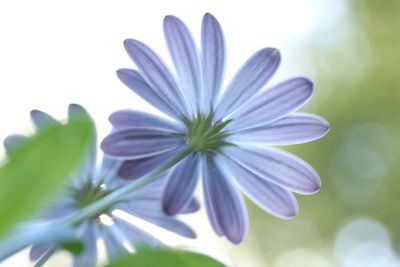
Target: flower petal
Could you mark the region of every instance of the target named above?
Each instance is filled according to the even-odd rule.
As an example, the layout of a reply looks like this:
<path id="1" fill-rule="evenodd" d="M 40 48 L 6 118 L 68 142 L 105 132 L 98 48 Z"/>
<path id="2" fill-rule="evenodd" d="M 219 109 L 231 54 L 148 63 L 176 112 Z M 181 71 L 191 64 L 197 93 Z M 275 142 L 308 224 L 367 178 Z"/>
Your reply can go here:
<path id="1" fill-rule="evenodd" d="M 23 145 L 27 142 L 29 138 L 26 137 L 21 135 L 14 134 L 6 137 L 3 142 L 4 147 L 6 151 L 7 155 L 9 155 L 19 147 Z"/>
<path id="2" fill-rule="evenodd" d="M 192 198 L 192 199 L 189 203 L 181 212 L 181 214 L 188 214 L 196 212 L 200 209 L 200 204 L 197 198 Z"/>
<path id="3" fill-rule="evenodd" d="M 29 255 L 31 261 L 36 261 L 43 256 L 43 254 L 49 250 L 49 249 L 54 246 L 50 244 L 34 244 L 31 249 Z"/>
<path id="4" fill-rule="evenodd" d="M 36 128 L 36 131 L 39 132 L 47 129 L 50 127 L 55 126 L 59 124 L 53 117 L 46 113 L 38 110 L 32 110 L 30 114 L 31 114 L 31 118 Z"/>
<path id="5" fill-rule="evenodd" d="M 145 112 L 133 110 L 121 110 L 111 114 L 109 120 L 115 129 L 121 130 L 120 129 L 139 127 L 137 128 L 149 128 L 163 130 L 173 132 L 180 132 L 184 129 L 177 124 L 177 123 L 169 121 L 160 117 Z"/>
<path id="6" fill-rule="evenodd" d="M 219 234 L 226 236 L 229 241 L 236 244 L 240 243 L 245 237 L 247 230 L 247 211 L 243 199 L 239 193 L 220 169 L 218 162 L 213 166 L 206 158 L 203 165 L 204 169 L 203 174 L 203 181 L 204 199 L 206 199 L 206 206 L 210 221 L 215 231 Z"/>
<path id="7" fill-rule="evenodd" d="M 202 25 L 202 48 L 203 76 L 203 80 L 205 107 L 210 105 L 215 106 L 221 87 L 225 66 L 225 55 L 226 53 L 225 42 L 222 30 L 218 22 L 213 15 L 208 13 L 204 15 Z"/>
<path id="8" fill-rule="evenodd" d="M 233 120 L 226 128 L 230 130 L 235 131 L 252 128 L 263 126 L 284 116 L 291 112 L 295 111 L 308 101 L 311 97 L 313 92 L 313 85 L 311 81 L 302 77 L 289 79 L 263 92 L 252 97 L 248 104 L 239 109 L 230 116 Z"/>
<path id="9" fill-rule="evenodd" d="M 144 158 L 124 161 L 118 171 L 118 175 L 122 178 L 128 180 L 133 180 L 137 179 L 141 177 L 152 170 L 165 163 L 172 158 L 177 155 L 184 146 L 179 146 L 179 147 L 161 154 L 155 156 Z"/>
<path id="10" fill-rule="evenodd" d="M 101 146 L 103 150 L 107 155 L 129 159 L 136 159 L 154 156 L 167 152 L 183 144 L 183 140 L 167 132 L 153 129 L 126 129 L 112 133 L 105 138 L 102 143 Z"/>
<path id="11" fill-rule="evenodd" d="M 129 88 L 146 101 L 156 108 L 175 119 L 179 119 L 179 111 L 171 101 L 168 101 L 168 98 L 164 98 L 163 95 L 159 95 L 155 89 L 151 88 L 138 72 L 134 70 L 128 69 L 119 69 L 117 73 L 118 78 Z"/>
<path id="12" fill-rule="evenodd" d="M 141 75 L 147 83 L 164 101 L 172 106 L 178 115 L 185 115 L 188 117 L 185 101 L 180 90 L 171 74 L 165 65 L 155 52 L 150 49 L 149 47 L 137 40 L 129 39 L 124 42 L 125 48 L 131 58 L 135 63 L 139 69 Z"/>
<path id="13" fill-rule="evenodd" d="M 273 48 L 264 48 L 255 53 L 250 59 L 249 58 L 234 77 L 229 85 L 224 92 L 216 107 L 216 119 L 218 120 L 222 119 L 244 104 L 247 100 L 259 91 L 272 76 L 278 68 L 280 61 L 280 55 L 279 51 Z"/>
<path id="14" fill-rule="evenodd" d="M 162 243 L 161 242 L 152 236 L 148 234 L 139 228 L 129 223 L 124 220 L 117 217 L 114 217 L 113 219 L 116 225 L 119 229 L 122 234 L 126 237 L 131 244 L 131 245 L 136 246 L 143 244 L 145 244 L 153 247 L 158 246 Z"/>
<path id="15" fill-rule="evenodd" d="M 312 194 L 318 191 L 320 187 L 320 179 L 316 171 L 307 163 L 301 159 L 289 153 L 276 149 L 251 145 L 243 143 L 237 143 L 239 147 L 226 147 L 223 151 L 239 164 L 246 169 L 276 185 L 281 186 L 297 193 L 304 194 Z"/>
<path id="16" fill-rule="evenodd" d="M 183 93 L 186 94 L 192 113 L 196 112 L 196 109 L 202 101 L 201 74 L 201 69 L 199 60 L 199 56 L 197 51 L 196 46 L 190 33 L 186 26 L 181 20 L 174 16 L 166 16 L 164 20 L 164 32 L 168 48 L 175 66 L 175 67 L 181 88 L 184 88 Z"/>
<path id="17" fill-rule="evenodd" d="M 123 243 L 118 237 L 117 228 L 115 225 L 101 225 L 101 236 L 104 242 L 104 244 L 108 260 L 111 260 L 120 255 L 128 252 Z"/>
<path id="18" fill-rule="evenodd" d="M 95 132 L 94 132 L 92 137 L 91 140 L 90 146 L 87 151 L 87 154 L 85 159 L 82 163 L 82 169 L 80 175 L 83 175 L 92 176 L 94 171 L 94 167 L 96 163 L 97 151 L 97 136 Z M 92 119 L 86 110 L 81 106 L 77 104 L 70 104 L 68 108 L 68 120 L 70 121 L 74 119 L 79 119 L 77 120 L 85 119 L 89 118 L 89 120 L 93 121 Z"/>
<path id="19" fill-rule="evenodd" d="M 273 184 L 242 167 L 231 159 L 225 157 L 223 160 L 223 164 L 225 165 L 225 169 L 230 171 L 240 187 L 251 200 L 261 208 L 277 217 L 284 218 L 291 218 L 297 214 L 298 210 L 297 201 L 291 192 L 279 186 Z"/>
<path id="20" fill-rule="evenodd" d="M 199 178 L 198 160 L 198 156 L 189 155 L 176 165 L 175 165 L 173 169 L 168 172 L 167 181 L 166 187 L 163 194 L 162 203 L 163 209 L 167 215 L 175 215 L 179 213 L 188 205 L 191 200 Z"/>
<path id="21" fill-rule="evenodd" d="M 94 266 L 97 261 L 97 244 L 98 232 L 96 223 L 92 222 L 89 222 L 84 230 L 82 238 L 83 244 L 84 242 L 84 251 L 79 255 L 74 257 L 72 266 L 75 267 L 81 267 Z"/>
<path id="22" fill-rule="evenodd" d="M 149 222 L 159 226 L 170 231 L 188 238 L 196 238 L 196 235 L 192 228 L 183 222 L 179 220 L 173 216 L 167 216 L 161 212 L 163 211 L 157 212 L 142 208 L 141 209 L 135 208 L 130 209 L 126 208 L 125 210 L 133 215 L 143 219 Z"/>
<path id="23" fill-rule="evenodd" d="M 227 138 L 227 142 L 249 142 L 270 145 L 288 145 L 304 143 L 318 139 L 325 135 L 329 129 L 329 123 L 324 119 L 316 115 L 301 113 L 294 113 L 266 125 L 237 132 L 233 135 Z"/>

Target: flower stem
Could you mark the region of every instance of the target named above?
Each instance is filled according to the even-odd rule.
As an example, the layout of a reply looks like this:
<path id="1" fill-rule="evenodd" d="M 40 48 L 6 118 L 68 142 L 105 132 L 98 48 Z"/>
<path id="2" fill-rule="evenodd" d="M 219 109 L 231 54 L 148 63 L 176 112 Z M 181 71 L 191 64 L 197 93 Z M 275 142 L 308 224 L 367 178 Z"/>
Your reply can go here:
<path id="1" fill-rule="evenodd" d="M 68 219 L 66 223 L 70 226 L 75 226 L 80 223 L 100 213 L 104 210 L 108 208 L 115 203 L 128 194 L 133 192 L 156 179 L 159 175 L 163 173 L 172 167 L 188 155 L 194 151 L 188 144 L 179 154 L 166 163 L 148 173 L 137 180 L 116 190 L 93 203 L 83 208 L 76 214 Z"/>

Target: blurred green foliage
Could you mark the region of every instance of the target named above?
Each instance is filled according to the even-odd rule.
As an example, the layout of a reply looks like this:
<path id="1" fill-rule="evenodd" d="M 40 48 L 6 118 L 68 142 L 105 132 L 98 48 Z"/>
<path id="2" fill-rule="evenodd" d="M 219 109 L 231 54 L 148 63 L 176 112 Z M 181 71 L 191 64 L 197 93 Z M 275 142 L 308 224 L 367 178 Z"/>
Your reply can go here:
<path id="1" fill-rule="evenodd" d="M 64 125 L 57 125 L 41 132 L 26 141 L 26 144 L 19 147 L 9 156 L 0 170 L 0 236 L 4 235 L 16 223 L 29 218 L 41 207 L 43 202 L 46 201 L 55 194 L 65 181 L 78 166 L 87 153 L 89 145 L 92 141 L 94 132 L 94 125 L 90 118 L 76 118 Z"/>
<path id="2" fill-rule="evenodd" d="M 121 258 L 107 265 L 107 267 L 131 267 L 129 266 L 157 267 L 161 266 L 166 267 L 224 267 L 224 265 L 211 258 L 207 256 L 195 253 L 175 250 L 158 249 L 150 248 L 141 248 L 136 254 Z"/>

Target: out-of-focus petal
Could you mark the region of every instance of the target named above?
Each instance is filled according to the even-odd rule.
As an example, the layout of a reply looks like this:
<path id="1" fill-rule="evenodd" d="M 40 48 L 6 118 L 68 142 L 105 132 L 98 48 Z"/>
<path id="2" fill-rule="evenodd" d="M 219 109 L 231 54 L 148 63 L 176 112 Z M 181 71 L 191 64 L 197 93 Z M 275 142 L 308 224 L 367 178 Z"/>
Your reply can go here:
<path id="1" fill-rule="evenodd" d="M 224 157 L 222 160 L 225 167 L 235 179 L 240 187 L 244 192 L 253 202 L 266 211 L 280 218 L 291 218 L 297 214 L 298 210 L 297 201 L 291 192 L 281 187 L 269 182 L 265 179 L 258 177 L 258 176 L 242 167 L 231 159 Z"/>
<path id="2" fill-rule="evenodd" d="M 304 143 L 318 139 L 324 136 L 329 131 L 329 123 L 324 119 L 316 115 L 301 113 L 294 113 L 266 125 L 237 132 L 233 136 L 228 137 L 226 141 L 235 143 L 236 142 L 246 142 L 257 143 L 267 145 L 288 145 Z"/>
<path id="3" fill-rule="evenodd" d="M 181 212 L 181 214 L 188 214 L 196 212 L 200 209 L 200 204 L 197 198 L 192 198 L 192 199 L 189 203 Z"/>
<path id="4" fill-rule="evenodd" d="M 246 61 L 242 67 L 234 77 L 224 92 L 216 107 L 216 119 L 219 120 L 225 117 L 247 102 L 249 98 L 258 92 L 272 76 L 278 68 L 280 61 L 280 56 L 279 51 L 273 48 L 264 48 L 255 53 L 251 58 Z"/>
<path id="5" fill-rule="evenodd" d="M 320 178 L 316 171 L 306 162 L 292 154 L 276 149 L 259 146 L 254 146 L 243 143 L 238 143 L 239 148 L 237 147 L 226 147 L 223 151 L 239 164 L 248 170 L 272 183 L 300 194 L 312 194 L 318 191 L 320 187 Z"/>
<path id="6" fill-rule="evenodd" d="M 201 41 L 202 47 L 201 46 L 203 69 L 203 78 L 204 102 L 205 108 L 212 104 L 214 107 L 221 88 L 225 65 L 225 42 L 222 30 L 218 22 L 213 15 L 208 13 L 204 15 L 202 23 L 202 37 Z"/>
<path id="7" fill-rule="evenodd" d="M 221 170 L 219 164 L 212 165 L 208 160 L 204 160 L 203 182 L 204 198 L 207 199 L 206 206 L 211 223 L 215 231 L 227 237 L 228 240 L 236 244 L 240 243 L 244 238 L 247 232 L 247 211 L 243 199 L 240 194 Z M 219 156 L 216 154 L 215 158 Z"/>
<path id="8" fill-rule="evenodd" d="M 60 123 L 53 118 L 53 117 L 46 113 L 38 110 L 32 110 L 30 114 L 31 114 L 31 118 L 36 128 L 36 132 L 37 130 L 39 132 L 47 129 L 50 127 L 55 126 L 59 124 Z"/>
<path id="9" fill-rule="evenodd" d="M 155 247 L 153 246 L 158 246 L 162 243 L 154 237 L 148 234 L 139 228 L 129 223 L 124 220 L 117 217 L 114 217 L 113 219 L 116 225 L 127 240 L 134 246 L 139 246 L 144 244 L 150 246 Z"/>
<path id="10" fill-rule="evenodd" d="M 85 175 L 89 176 L 93 175 L 96 161 L 97 153 L 97 137 L 96 132 L 94 132 L 92 137 L 91 138 L 90 146 L 87 151 L 87 154 L 85 159 L 82 163 L 82 168 L 83 168 L 80 174 L 81 176 L 85 176 Z M 70 121 L 76 119 L 80 120 L 81 119 L 88 119 L 92 121 L 92 119 L 89 114 L 81 105 L 75 104 L 70 104 L 68 108 L 68 120 Z"/>
<path id="11" fill-rule="evenodd" d="M 175 165 L 173 169 L 168 172 L 167 180 L 167 184 L 163 194 L 162 202 L 163 208 L 166 214 L 171 215 L 177 215 L 188 205 L 191 200 L 199 178 L 198 160 L 198 156 L 189 155 L 176 165 Z"/>
<path id="12" fill-rule="evenodd" d="M 133 215 L 152 223 L 165 229 L 188 238 L 196 238 L 196 235 L 192 228 L 183 222 L 179 220 L 173 216 L 169 216 L 165 215 L 161 212 L 157 212 L 147 209 L 140 209 L 131 207 L 133 209 L 124 209 Z"/>
<path id="13" fill-rule="evenodd" d="M 175 119 L 179 119 L 179 110 L 175 106 L 168 98 L 164 98 L 162 94 L 158 94 L 156 89 L 154 89 L 147 84 L 147 83 L 137 71 L 129 69 L 119 69 L 117 73 L 118 78 L 129 88 L 134 92 L 153 106 L 168 115 Z"/>
<path id="14" fill-rule="evenodd" d="M 29 255 L 31 261 L 36 261 L 44 255 L 44 253 L 48 251 L 52 246 L 53 245 L 47 244 L 34 244 L 31 249 Z"/>
<path id="15" fill-rule="evenodd" d="M 174 16 L 166 16 L 164 20 L 164 32 L 168 48 L 175 66 L 175 67 L 179 81 L 180 88 L 183 88 L 182 93 L 187 97 L 192 113 L 196 112 L 196 108 L 202 103 L 201 70 L 197 48 L 189 31 L 181 20 Z"/>
<path id="16" fill-rule="evenodd" d="M 73 260 L 72 266 L 75 267 L 80 267 L 95 266 L 95 265 L 97 261 L 97 239 L 99 235 L 96 223 L 92 222 L 88 222 L 84 231 L 82 236 L 82 240 L 84 244 L 84 251 L 79 255 L 74 257 Z"/>
<path id="17" fill-rule="evenodd" d="M 102 159 L 102 161 L 100 165 L 100 168 L 97 168 L 97 172 L 95 176 L 94 175 L 93 180 L 100 181 L 105 184 L 106 184 L 108 188 L 111 188 L 115 184 L 118 179 L 118 171 L 122 163 L 122 161 L 104 155 Z"/>
<path id="18" fill-rule="evenodd" d="M 141 177 L 147 173 L 151 171 L 165 163 L 171 159 L 179 153 L 183 146 L 180 146 L 176 148 L 165 153 L 160 154 L 155 156 L 139 159 L 130 160 L 124 161 L 119 170 L 118 174 L 121 178 L 129 180 L 134 180 Z"/>
<path id="19" fill-rule="evenodd" d="M 11 155 L 10 154 L 21 146 L 25 144 L 29 138 L 26 137 L 21 135 L 13 134 L 15 135 L 11 135 L 7 136 L 3 142 L 4 147 L 6 151 L 7 155 Z"/>
<path id="20" fill-rule="evenodd" d="M 311 81 L 302 77 L 298 77 L 283 82 L 263 92 L 252 97 L 246 105 L 239 109 L 229 117 L 234 120 L 225 128 L 234 131 L 258 127 L 265 125 L 282 117 L 298 109 L 310 99 L 313 93 L 313 85 Z"/>
<path id="21" fill-rule="evenodd" d="M 157 116 L 145 112 L 133 110 L 121 110 L 116 112 L 115 112 L 109 117 L 109 121 L 110 121 L 114 128 L 119 129 L 117 130 L 128 128 L 147 128 L 163 130 L 171 132 L 180 132 L 184 130 L 183 126 L 179 126 L 176 122 L 172 122 Z"/>
<path id="22" fill-rule="evenodd" d="M 126 253 L 128 252 L 123 243 L 123 241 L 125 241 L 118 237 L 123 234 L 125 237 L 127 233 L 121 233 L 115 224 L 112 225 L 101 225 L 101 236 L 103 239 L 105 247 L 108 260 L 110 260 L 114 259 L 122 254 Z"/>
<path id="23" fill-rule="evenodd" d="M 172 106 L 178 115 L 182 114 L 188 117 L 187 107 L 181 92 L 173 77 L 165 65 L 155 52 L 153 51 L 147 46 L 139 41 L 130 39 L 124 41 L 125 48 L 131 58 L 135 63 L 139 69 L 141 75 L 150 87 L 163 99 Z"/>
<path id="24" fill-rule="evenodd" d="M 182 145 L 183 145 L 183 140 L 167 132 L 154 129 L 141 129 L 126 129 L 112 133 L 105 138 L 102 143 L 101 146 L 103 150 L 107 155 L 127 159 L 137 159 L 149 157 L 161 154 L 174 149 Z"/>

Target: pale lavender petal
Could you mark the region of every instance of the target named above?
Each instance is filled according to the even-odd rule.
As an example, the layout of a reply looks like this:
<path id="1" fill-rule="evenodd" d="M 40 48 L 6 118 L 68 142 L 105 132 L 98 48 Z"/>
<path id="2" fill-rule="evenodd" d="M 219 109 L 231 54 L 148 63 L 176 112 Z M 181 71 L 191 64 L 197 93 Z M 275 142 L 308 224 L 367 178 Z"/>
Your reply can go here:
<path id="1" fill-rule="evenodd" d="M 218 22 L 213 15 L 208 13 L 204 15 L 202 25 L 202 40 L 201 38 L 202 45 L 203 75 L 203 82 L 205 106 L 210 105 L 215 106 L 221 87 L 225 65 L 225 55 L 226 53 L 225 42 L 222 30 Z"/>
<path id="2" fill-rule="evenodd" d="M 180 146 L 176 148 L 165 153 L 160 154 L 155 156 L 139 159 L 131 160 L 124 161 L 119 169 L 118 174 L 121 178 L 129 180 L 134 180 L 139 178 L 170 160 L 180 152 L 183 147 L 184 146 Z"/>
<path id="3" fill-rule="evenodd" d="M 313 85 L 311 81 L 302 77 L 298 77 L 283 82 L 263 92 L 252 97 L 246 105 L 239 109 L 230 116 L 233 120 L 226 128 L 228 130 L 235 131 L 252 128 L 263 126 L 284 116 L 298 109 L 310 99 L 313 93 Z"/>
<path id="4" fill-rule="evenodd" d="M 128 128 L 149 128 L 163 130 L 171 132 L 181 132 L 184 130 L 183 126 L 175 122 L 169 121 L 160 117 L 145 112 L 133 110 L 122 110 L 115 112 L 109 117 L 109 121 L 110 121 L 114 128 L 119 129 L 117 130 Z"/>
<path id="5" fill-rule="evenodd" d="M 207 214 L 211 215 L 209 218 L 214 229 L 218 234 L 222 234 L 227 237 L 228 240 L 236 244 L 240 243 L 244 238 L 247 232 L 247 213 L 242 196 L 240 194 L 228 179 L 231 177 L 226 177 L 225 173 L 222 172 L 217 164 L 213 165 L 205 159 L 204 163 L 203 182 L 204 198 L 207 199 L 206 208 L 210 209 Z"/>
<path id="6" fill-rule="evenodd" d="M 237 132 L 233 135 L 227 138 L 226 141 L 235 143 L 236 142 L 249 142 L 270 145 L 288 145 L 304 143 L 318 139 L 324 136 L 329 131 L 329 123 L 324 119 L 316 115 L 301 113 L 294 113 L 266 125 Z"/>
<path id="7" fill-rule="evenodd" d="M 117 160 L 113 158 L 107 157 L 109 156 L 104 155 L 101 163 L 100 168 L 97 168 L 98 172 L 93 179 L 97 181 L 101 181 L 109 187 L 113 185 L 114 185 L 115 181 L 120 179 L 117 179 L 118 175 L 117 173 L 122 163 L 122 161 L 121 160 Z"/>
<path id="8" fill-rule="evenodd" d="M 91 222 L 87 224 L 86 228 L 83 233 L 82 240 L 84 244 L 84 251 L 79 255 L 74 257 L 73 260 L 72 266 L 75 267 L 81 267 L 94 266 L 97 261 L 97 246 L 98 230 L 96 224 L 97 223 Z"/>
<path id="9" fill-rule="evenodd" d="M 120 255 L 128 252 L 124 245 L 123 244 L 123 240 L 119 239 L 119 234 L 121 234 L 118 230 L 116 225 L 101 225 L 101 236 L 104 242 L 105 247 L 108 260 L 111 260 Z M 124 232 L 124 236 L 126 236 L 126 233 Z"/>
<path id="10" fill-rule="evenodd" d="M 196 235 L 192 228 L 186 224 L 176 218 L 172 216 L 163 215 L 162 211 L 160 212 L 156 212 L 149 209 L 141 208 L 142 209 L 136 208 L 131 208 L 128 212 L 151 223 L 152 223 L 170 231 L 188 238 L 196 238 Z"/>
<path id="11" fill-rule="evenodd" d="M 298 204 L 293 194 L 289 191 L 279 186 L 275 185 L 247 170 L 229 158 L 224 157 L 219 163 L 224 165 L 226 170 L 228 170 L 235 179 L 242 190 L 253 202 L 266 211 L 280 218 L 291 218 L 297 214 L 298 210 Z"/>
<path id="12" fill-rule="evenodd" d="M 114 207 L 121 210 L 128 212 L 126 213 L 134 214 L 138 213 L 139 214 L 152 215 L 157 216 L 161 214 L 164 214 L 162 210 L 160 196 L 154 196 L 155 195 L 145 196 L 143 195 L 139 197 L 137 196 L 128 197 L 124 198 L 124 202 L 115 204 Z M 162 191 L 160 192 L 161 196 Z"/>
<path id="13" fill-rule="evenodd" d="M 201 74 L 201 70 L 197 48 L 189 31 L 181 20 L 174 16 L 166 16 L 164 20 L 164 32 L 167 43 L 167 45 L 176 69 L 180 87 L 188 99 L 188 103 L 191 105 L 192 113 L 196 111 L 196 107 L 202 102 Z"/>
<path id="14" fill-rule="evenodd" d="M 101 145 L 102 149 L 107 155 L 121 158 L 132 159 L 136 159 L 149 157 L 161 154 L 174 149 L 183 144 L 183 140 L 167 132 L 153 129 L 127 129 L 115 132 L 107 136 L 103 141 Z"/>
<path id="15" fill-rule="evenodd" d="M 29 138 L 26 137 L 21 135 L 14 134 L 14 135 L 7 136 L 3 142 L 3 144 L 7 154 L 9 155 L 14 151 L 23 145 L 27 142 Z"/>
<path id="16" fill-rule="evenodd" d="M 178 115 L 182 114 L 188 117 L 188 114 L 183 96 L 173 77 L 165 65 L 155 52 L 150 49 L 149 47 L 137 40 L 129 39 L 124 42 L 125 48 L 131 58 L 135 63 L 139 69 L 141 75 L 147 83 L 157 94 L 174 108 Z"/>
<path id="17" fill-rule="evenodd" d="M 156 90 L 150 87 L 147 83 L 137 71 L 129 69 L 121 69 L 117 71 L 117 75 L 124 84 L 138 95 L 149 103 L 156 108 L 175 119 L 179 119 L 179 110 L 176 109 L 172 102 L 167 99 L 169 98 L 163 98 L 163 96 L 158 94 Z"/>
<path id="18" fill-rule="evenodd" d="M 192 199 L 189 203 L 181 212 L 181 214 L 188 214 L 196 212 L 200 209 L 200 204 L 197 198 L 192 198 Z"/>
<path id="19" fill-rule="evenodd" d="M 47 244 L 34 244 L 31 249 L 29 255 L 31 261 L 36 261 L 40 259 L 38 258 L 41 258 L 45 252 L 49 250 L 53 245 Z"/>
<path id="20" fill-rule="evenodd" d="M 133 192 L 130 196 L 134 197 L 137 199 L 144 197 L 157 197 L 160 202 L 161 200 L 161 196 L 160 192 L 164 191 L 166 178 L 166 174 L 164 171 L 164 173 L 160 175 L 154 180 L 141 187 L 141 188 Z M 130 183 L 130 181 L 129 181 L 125 181 L 123 182 Z M 161 203 L 159 206 L 161 207 Z"/>
<path id="21" fill-rule="evenodd" d="M 300 194 L 312 194 L 318 191 L 320 187 L 320 178 L 316 171 L 306 162 L 292 154 L 276 149 L 259 146 L 254 146 L 244 143 L 237 143 L 238 147 L 227 147 L 223 149 L 224 153 L 225 153 L 242 166 L 260 177 L 264 178 L 270 182 Z"/>
<path id="22" fill-rule="evenodd" d="M 278 68 L 280 61 L 280 56 L 279 51 L 273 48 L 264 48 L 255 53 L 242 67 L 234 77 L 218 102 L 216 109 L 216 120 L 222 119 L 234 111 L 248 101 L 248 99 L 258 92 L 272 76 Z"/>
<path id="23" fill-rule="evenodd" d="M 173 232 L 179 235 L 189 238 L 193 239 L 196 238 L 196 234 L 191 227 L 186 224 L 183 222 L 173 217 L 165 216 L 152 217 L 142 216 L 143 219 L 148 221 L 165 229 Z"/>
<path id="24" fill-rule="evenodd" d="M 31 114 L 31 118 L 36 128 L 36 132 L 37 130 L 39 132 L 47 129 L 50 127 L 54 126 L 59 125 L 59 121 L 58 123 L 53 117 L 46 113 L 38 110 L 32 110 L 30 114 Z"/>
<path id="25" fill-rule="evenodd" d="M 189 155 L 176 165 L 175 165 L 173 169 L 168 172 L 167 180 L 167 184 L 163 194 L 162 203 L 163 209 L 167 215 L 175 215 L 179 213 L 188 205 L 192 198 L 195 189 L 199 179 L 198 156 Z"/>
<path id="26" fill-rule="evenodd" d="M 139 228 L 129 223 L 124 220 L 117 217 L 112 218 L 120 231 L 128 240 L 133 246 L 139 246 L 145 244 L 153 247 L 158 246 L 162 243 L 161 242 L 152 236 L 148 234 Z"/>

